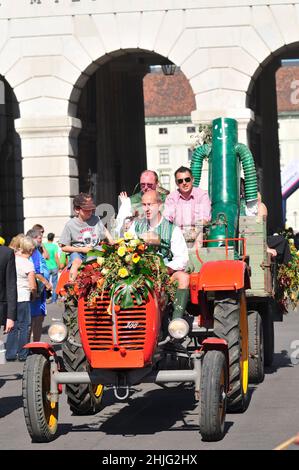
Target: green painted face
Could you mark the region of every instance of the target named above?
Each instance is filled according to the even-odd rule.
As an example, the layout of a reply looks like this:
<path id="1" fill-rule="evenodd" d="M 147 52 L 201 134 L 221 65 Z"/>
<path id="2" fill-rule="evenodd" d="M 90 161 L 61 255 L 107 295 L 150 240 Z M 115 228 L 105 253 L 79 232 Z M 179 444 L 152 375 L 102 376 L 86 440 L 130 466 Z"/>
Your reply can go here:
<path id="1" fill-rule="evenodd" d="M 218 118 L 213 120 L 212 127 L 212 139 L 213 145 L 219 146 L 219 144 L 223 146 L 231 145 L 235 145 L 237 142 L 237 120 L 230 118 Z"/>

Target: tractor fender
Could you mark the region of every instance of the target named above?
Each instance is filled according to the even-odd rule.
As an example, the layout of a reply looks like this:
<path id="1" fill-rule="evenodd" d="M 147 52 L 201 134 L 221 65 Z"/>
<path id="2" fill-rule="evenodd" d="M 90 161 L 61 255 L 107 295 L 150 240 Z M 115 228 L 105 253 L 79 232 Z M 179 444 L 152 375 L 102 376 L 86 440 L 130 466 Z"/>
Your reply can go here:
<path id="1" fill-rule="evenodd" d="M 33 353 L 42 354 L 46 357 L 54 356 L 56 360 L 57 356 L 58 357 L 55 350 L 54 350 L 53 346 L 48 343 L 44 342 L 32 342 L 25 345 L 24 344 L 24 349 L 28 349 Z"/>
<path id="2" fill-rule="evenodd" d="M 217 350 L 222 351 L 224 355 L 226 360 L 227 376 L 228 377 L 227 384 L 227 388 L 226 392 L 228 392 L 229 388 L 230 379 L 228 378 L 230 377 L 229 372 L 229 359 L 228 344 L 226 340 L 224 339 L 213 337 L 211 337 L 206 339 L 202 342 L 202 346 L 204 353 L 205 353 L 209 351 Z"/>
<path id="3" fill-rule="evenodd" d="M 198 291 L 237 291 L 241 289 L 246 289 L 250 288 L 250 282 L 248 268 L 245 262 L 237 260 L 221 260 L 219 261 L 209 261 L 203 264 L 199 273 L 192 273 L 190 276 L 191 300 L 194 304 L 193 299 L 195 300 Z"/>
<path id="4" fill-rule="evenodd" d="M 59 357 L 53 347 L 53 346 L 48 343 L 44 342 L 31 342 L 23 346 L 24 349 L 29 349 L 29 352 L 30 350 L 32 354 L 41 354 L 47 359 L 51 356 L 53 356 L 55 361 L 56 362 L 58 371 L 62 369 L 61 365 L 61 361 Z M 59 394 L 61 394 L 63 390 L 62 388 L 62 384 L 57 384 L 57 389 Z"/>

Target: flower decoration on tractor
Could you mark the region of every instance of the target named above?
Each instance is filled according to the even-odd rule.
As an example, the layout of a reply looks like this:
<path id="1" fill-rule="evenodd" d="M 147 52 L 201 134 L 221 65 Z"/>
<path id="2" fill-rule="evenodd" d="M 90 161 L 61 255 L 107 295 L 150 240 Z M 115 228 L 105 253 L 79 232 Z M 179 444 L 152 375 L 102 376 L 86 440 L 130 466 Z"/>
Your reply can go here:
<path id="1" fill-rule="evenodd" d="M 133 235 L 127 232 L 124 237 L 118 240 L 112 245 L 104 243 L 100 247 L 101 249 L 88 254 L 87 260 L 81 267 L 74 286 L 67 291 L 67 300 L 78 300 L 81 296 L 86 300 L 89 306 L 96 306 L 97 298 L 103 296 L 104 292 L 108 292 L 116 310 L 121 308 L 126 309 L 134 306 L 134 300 L 140 306 L 148 297 L 149 291 L 155 291 L 157 294 L 163 292 L 168 295 L 170 299 L 174 298 L 176 286 L 171 280 L 161 255 L 157 253 L 157 247 L 149 245 L 142 240 L 133 238 Z"/>
<path id="2" fill-rule="evenodd" d="M 290 248 L 291 260 L 286 264 L 280 264 L 278 272 L 278 281 L 281 293 L 280 301 L 283 306 L 285 311 L 287 311 L 289 303 L 295 309 L 299 303 L 299 250 L 297 250 L 294 244 L 294 240 L 290 237 L 288 240 Z"/>

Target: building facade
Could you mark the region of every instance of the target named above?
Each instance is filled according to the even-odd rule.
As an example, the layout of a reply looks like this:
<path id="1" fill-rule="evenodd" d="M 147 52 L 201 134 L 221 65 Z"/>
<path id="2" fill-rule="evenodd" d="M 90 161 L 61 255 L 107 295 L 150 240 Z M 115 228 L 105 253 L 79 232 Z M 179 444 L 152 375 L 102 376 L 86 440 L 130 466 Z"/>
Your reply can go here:
<path id="1" fill-rule="evenodd" d="M 275 97 L 275 74 L 281 60 L 298 54 L 299 34 L 299 2 L 284 0 L 194 0 L 116 0 L 112 2 L 97 0 L 2 0 L 0 6 L 0 74 L 2 78 L 0 150 L 2 159 L 0 180 L 6 182 L 1 188 L 0 216 L 2 233 L 9 233 L 27 229 L 37 222 L 43 224 L 47 230 L 58 234 L 71 213 L 72 197 L 80 190 L 93 190 L 97 203 L 104 201 L 116 205 L 116 193 L 123 189 L 132 189 L 146 163 L 143 90 L 142 81 L 150 66 L 171 62 L 179 66 L 189 82 L 195 97 L 195 105 L 191 115 L 191 123 L 210 122 L 214 117 L 227 116 L 238 119 L 240 142 L 248 142 L 254 151 L 257 165 L 263 175 L 263 196 L 266 204 L 276 208 L 269 216 L 270 224 L 275 225 L 282 220 L 280 185 L 280 172 L 276 102 Z"/>
<path id="2" fill-rule="evenodd" d="M 174 173 L 177 168 L 182 165 L 189 167 L 194 146 L 200 144 L 200 135 L 198 126 L 193 124 L 190 117 L 194 106 L 194 96 L 188 81 L 177 67 L 173 76 L 165 76 L 161 69 L 144 77 L 144 87 L 147 159 L 148 168 L 153 169 L 159 174 L 162 185 L 172 191 L 176 189 Z M 279 135 L 279 147 L 282 188 L 284 189 L 283 182 L 286 181 L 284 193 L 288 191 L 292 193 L 286 200 L 285 222 L 286 226 L 292 226 L 295 231 L 299 231 L 299 192 L 298 188 L 299 184 L 299 60 L 293 65 L 279 68 L 276 74 L 276 87 Z M 208 189 L 208 164 L 204 162 L 200 186 L 204 189 Z M 183 89 L 182 95 L 178 101 L 177 97 Z"/>

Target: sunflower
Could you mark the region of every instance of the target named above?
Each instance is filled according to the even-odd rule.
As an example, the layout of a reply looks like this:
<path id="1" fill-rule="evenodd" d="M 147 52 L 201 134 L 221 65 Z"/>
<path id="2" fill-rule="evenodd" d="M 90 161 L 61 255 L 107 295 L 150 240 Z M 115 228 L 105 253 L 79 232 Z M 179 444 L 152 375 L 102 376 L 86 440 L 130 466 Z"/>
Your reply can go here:
<path id="1" fill-rule="evenodd" d="M 124 238 L 127 242 L 128 241 L 133 239 L 133 234 L 129 232 L 124 232 Z"/>
<path id="2" fill-rule="evenodd" d="M 118 255 L 121 257 L 122 257 L 126 254 L 127 250 L 125 246 L 120 246 L 117 251 Z"/>
<path id="3" fill-rule="evenodd" d="M 125 268 L 123 267 L 119 269 L 118 272 L 118 276 L 122 278 L 124 278 L 128 276 L 129 274 L 128 270 Z"/>
<path id="4" fill-rule="evenodd" d="M 140 258 L 140 256 L 136 253 L 134 253 L 132 257 L 132 259 L 133 263 L 137 264 L 139 262 Z"/>

